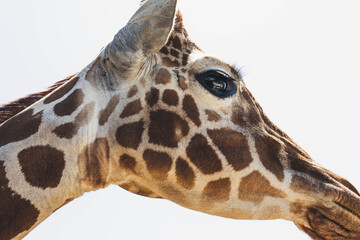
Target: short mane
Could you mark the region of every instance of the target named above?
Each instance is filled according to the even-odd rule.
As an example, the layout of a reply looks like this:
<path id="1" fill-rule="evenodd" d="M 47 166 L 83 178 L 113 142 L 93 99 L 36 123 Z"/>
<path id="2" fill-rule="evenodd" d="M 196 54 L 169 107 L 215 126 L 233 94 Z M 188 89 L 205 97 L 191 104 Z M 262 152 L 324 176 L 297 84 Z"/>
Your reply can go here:
<path id="1" fill-rule="evenodd" d="M 72 75 L 62 80 L 57 82 L 46 90 L 41 92 L 32 94 L 9 103 L 4 105 L 0 105 L 0 124 L 4 122 L 18 113 L 47 95 L 55 90 L 64 84 L 76 75 Z"/>

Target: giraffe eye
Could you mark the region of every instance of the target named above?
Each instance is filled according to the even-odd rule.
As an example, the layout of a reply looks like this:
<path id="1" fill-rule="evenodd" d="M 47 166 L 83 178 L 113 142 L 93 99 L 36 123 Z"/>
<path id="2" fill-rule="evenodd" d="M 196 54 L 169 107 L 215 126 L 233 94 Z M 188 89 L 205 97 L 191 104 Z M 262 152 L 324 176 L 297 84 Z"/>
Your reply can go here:
<path id="1" fill-rule="evenodd" d="M 225 73 L 221 71 L 217 70 L 210 70 L 202 73 L 196 74 L 195 77 L 200 84 L 211 93 L 216 96 L 220 98 L 226 98 L 236 93 L 237 85 L 236 87 L 235 80 Z"/>

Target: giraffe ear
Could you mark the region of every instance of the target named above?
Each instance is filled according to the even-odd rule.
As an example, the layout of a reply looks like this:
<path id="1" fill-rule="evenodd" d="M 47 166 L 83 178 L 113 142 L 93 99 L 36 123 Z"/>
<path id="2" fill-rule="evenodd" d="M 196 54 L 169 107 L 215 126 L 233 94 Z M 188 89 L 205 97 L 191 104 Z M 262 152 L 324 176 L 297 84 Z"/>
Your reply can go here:
<path id="1" fill-rule="evenodd" d="M 170 34 L 173 26 L 176 13 L 177 0 L 148 0 L 142 3 L 142 4 L 135 14 L 134 14 L 125 27 L 120 30 L 115 36 L 113 40 L 106 48 L 104 52 L 106 59 L 108 59 L 120 69 L 125 71 L 124 67 L 129 68 L 135 65 L 145 57 L 160 50 L 165 45 Z"/>

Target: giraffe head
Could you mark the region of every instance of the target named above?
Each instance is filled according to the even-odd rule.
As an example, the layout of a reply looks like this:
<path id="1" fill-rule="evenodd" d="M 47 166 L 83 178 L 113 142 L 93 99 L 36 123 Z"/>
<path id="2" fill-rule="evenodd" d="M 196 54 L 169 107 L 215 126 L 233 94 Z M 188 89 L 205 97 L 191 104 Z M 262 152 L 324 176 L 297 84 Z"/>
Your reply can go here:
<path id="1" fill-rule="evenodd" d="M 346 180 L 320 166 L 306 153 L 268 119 L 245 85 L 239 72 L 230 65 L 205 53 L 191 41 L 183 25 L 181 14 L 176 12 L 176 0 L 148 0 L 139 9 L 124 28 L 119 31 L 112 42 L 108 45 L 86 74 L 85 79 L 102 91 L 106 90 L 109 97 L 107 106 L 99 113 L 99 124 L 105 126 L 114 164 L 108 177 L 113 182 L 130 191 L 145 196 L 166 198 L 183 206 L 211 214 L 238 219 L 273 219 L 280 218 L 294 221 L 298 227 L 315 239 L 357 239 L 360 235 L 360 200 L 358 191 Z M 81 170 L 82 163 L 80 157 L 79 164 Z M 84 169 L 84 177 L 89 173 Z M 94 184 L 89 177 L 89 185 Z"/>
<path id="2" fill-rule="evenodd" d="M 236 219 L 284 219 L 292 221 L 314 239 L 360 239 L 360 197 L 356 189 L 346 180 L 320 166 L 304 151 L 268 119 L 257 102 L 246 87 L 241 75 L 234 67 L 215 57 L 208 55 L 192 42 L 184 28 L 181 14 L 176 10 L 177 0 L 149 0 L 144 2 L 124 28 L 119 31 L 97 59 L 74 78 L 40 101 L 34 108 L 18 116 L 19 121 L 7 122 L 1 128 L 12 127 L 22 132 L 16 135 L 0 132 L 9 138 L 0 138 L 0 147 L 12 142 L 17 142 L 35 134 L 39 129 L 52 132 L 38 135 L 44 143 L 47 139 L 55 147 L 57 143 L 80 149 L 79 153 L 65 149 L 61 151 L 45 146 L 27 148 L 16 155 L 28 182 L 40 189 L 57 188 L 65 171 L 74 171 L 81 184 L 81 188 L 85 191 L 101 188 L 111 184 L 116 184 L 129 191 L 149 197 L 165 198 L 185 207 L 211 214 Z M 28 162 L 44 152 L 51 156 L 58 155 L 61 160 L 58 174 L 44 175 L 50 181 L 39 181 L 37 176 L 29 177 L 26 168 Z M 45 114 L 54 115 L 52 125 L 48 127 L 40 126 Z M 71 154 L 75 155 L 76 164 L 63 163 Z M 30 121 L 27 125 L 22 123 L 21 119 Z M 69 118 L 74 112 L 75 118 Z"/>
<path id="3" fill-rule="evenodd" d="M 191 41 L 183 25 L 181 14 L 176 12 L 176 0 L 148 0 L 139 9 L 124 28 L 119 31 L 112 42 L 108 45 L 86 74 L 85 79 L 102 91 L 106 89 L 109 102 L 99 115 L 99 123 L 106 127 L 114 165 L 109 174 L 111 181 L 130 191 L 145 196 L 166 198 L 183 206 L 211 214 L 238 219 L 273 219 L 280 218 L 294 221 L 297 226 L 315 239 L 357 239 L 360 235 L 360 200 L 358 191 L 346 180 L 320 166 L 306 153 L 268 119 L 245 85 L 239 72 L 230 65 L 215 57 L 209 56 Z M 84 169 L 84 177 L 88 174 Z"/>

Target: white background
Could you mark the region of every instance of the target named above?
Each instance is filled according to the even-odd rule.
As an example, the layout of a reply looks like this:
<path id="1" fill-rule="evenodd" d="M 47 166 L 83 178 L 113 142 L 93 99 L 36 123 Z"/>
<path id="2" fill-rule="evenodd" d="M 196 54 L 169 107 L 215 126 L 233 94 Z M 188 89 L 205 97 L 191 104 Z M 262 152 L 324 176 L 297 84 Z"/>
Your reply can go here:
<path id="1" fill-rule="evenodd" d="M 179 0 L 186 25 L 192 38 L 204 50 L 242 68 L 246 84 L 260 103 L 269 117 L 287 133 L 317 161 L 338 174 L 347 178 L 360 189 L 359 161 L 360 135 L 360 3 L 356 0 L 307 0 L 299 1 L 271 0 L 223 0 L 219 1 L 199 0 Z M 28 94 L 45 89 L 53 83 L 79 71 L 94 59 L 100 50 L 127 21 L 138 7 L 138 0 L 105 0 L 99 1 L 75 0 L 0 0 L 0 103 L 5 103 Z M 211 216 L 185 209 L 166 200 L 147 199 L 127 192 L 117 187 L 112 187 L 88 194 L 74 201 L 55 213 L 27 236 L 27 240 L 50 239 L 154 239 L 160 240 L 201 239 L 278 239 L 309 239 L 301 232 L 289 221 L 237 221 Z"/>

